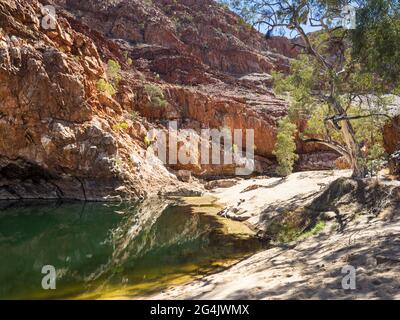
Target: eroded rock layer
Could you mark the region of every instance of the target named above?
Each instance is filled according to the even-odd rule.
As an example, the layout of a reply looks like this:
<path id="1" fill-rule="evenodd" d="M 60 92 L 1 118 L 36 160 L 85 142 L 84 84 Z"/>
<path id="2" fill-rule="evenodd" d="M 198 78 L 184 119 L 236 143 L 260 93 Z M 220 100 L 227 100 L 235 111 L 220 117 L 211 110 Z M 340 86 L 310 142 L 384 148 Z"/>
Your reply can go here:
<path id="1" fill-rule="evenodd" d="M 74 30 L 63 16 L 59 14 L 55 30 L 44 30 L 41 25 L 42 14 L 40 4 L 36 1 L 9 0 L 0 2 L 0 174 L 0 199 L 38 198 L 65 198 L 85 200 L 110 200 L 122 197 L 140 197 L 165 191 L 164 186 L 183 188 L 173 175 L 160 163 L 146 164 L 143 138 L 149 125 L 145 119 L 132 120 L 127 109 L 108 95 L 99 92 L 96 88 L 96 83 L 104 74 L 103 62 L 93 41 L 85 35 Z M 123 131 L 114 126 L 122 121 L 127 122 L 127 130 Z"/>
<path id="2" fill-rule="evenodd" d="M 179 128 L 195 129 L 198 135 L 202 128 L 254 129 L 257 173 L 273 172 L 274 162 L 272 153 L 276 140 L 277 121 L 287 113 L 287 105 L 271 91 L 271 70 L 287 71 L 289 60 L 297 54 L 286 38 L 265 39 L 263 35 L 250 28 L 236 15 L 213 1 L 173 0 L 140 1 L 136 0 L 100 1 L 48 0 L 3 0 L 0 5 L 0 199 L 41 198 L 64 198 L 94 200 L 109 200 L 158 194 L 198 194 L 197 187 L 179 181 L 179 171 L 190 170 L 197 176 L 208 177 L 234 174 L 235 165 L 174 165 L 167 168 L 160 160 L 148 161 L 146 134 L 153 128 L 165 130 L 169 121 L 177 121 Z M 303 156 L 298 168 L 326 168 L 336 156 L 320 152 L 312 156 Z M 116 94 L 99 88 L 99 80 L 113 82 L 106 70 L 109 59 L 122 66 L 119 83 L 113 83 Z M 42 5 L 52 5 L 57 13 L 54 27 L 43 10 Z M 299 153 L 323 151 L 314 146 L 306 147 L 299 144 Z"/>

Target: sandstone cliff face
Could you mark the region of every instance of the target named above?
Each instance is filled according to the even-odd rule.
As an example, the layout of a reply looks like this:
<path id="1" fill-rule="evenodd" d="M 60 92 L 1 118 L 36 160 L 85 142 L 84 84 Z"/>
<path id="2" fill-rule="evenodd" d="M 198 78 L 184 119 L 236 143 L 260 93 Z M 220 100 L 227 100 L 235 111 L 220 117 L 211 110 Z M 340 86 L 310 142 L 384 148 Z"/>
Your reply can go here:
<path id="1" fill-rule="evenodd" d="M 254 128 L 255 132 L 255 143 L 258 155 L 271 157 L 275 139 L 276 120 L 286 114 L 286 102 L 275 97 L 270 88 L 270 79 L 268 73 L 274 69 L 286 71 L 289 60 L 288 56 L 294 55 L 288 40 L 283 38 L 266 42 L 262 35 L 244 24 L 237 16 L 210 0 L 204 1 L 183 0 L 179 1 L 160 0 L 149 2 L 136 0 L 107 2 L 101 1 L 83 1 L 67 0 L 64 5 L 78 19 L 112 40 L 133 59 L 136 68 L 145 74 L 149 72 L 164 81 L 160 83 L 169 105 L 164 108 L 157 108 L 146 102 L 148 98 L 145 92 L 137 87 L 133 108 L 151 120 L 178 120 L 182 123 L 191 122 L 195 129 L 200 124 L 214 128 L 228 126 L 234 129 Z M 135 85 L 128 81 L 127 88 Z"/>
<path id="2" fill-rule="evenodd" d="M 146 133 L 153 128 L 165 130 L 168 120 L 176 120 L 180 128 L 200 129 L 208 128 L 255 129 L 256 172 L 264 173 L 274 171 L 272 151 L 275 144 L 277 120 L 287 113 L 287 104 L 272 93 L 270 73 L 273 69 L 286 71 L 290 57 L 296 55 L 288 39 L 276 38 L 266 41 L 263 36 L 247 26 L 235 15 L 212 1 L 181 0 L 177 1 L 162 0 L 146 1 L 140 0 L 90 1 L 62 0 L 4 0 L 0 5 L 0 199 L 39 198 L 65 198 L 95 200 L 108 200 L 131 197 L 142 197 L 157 193 L 177 194 L 199 192 L 178 181 L 176 175 L 157 160 L 149 162 L 145 155 L 148 147 L 145 142 Z M 110 58 L 122 65 L 121 80 L 113 97 L 98 90 L 96 85 L 100 78 L 107 78 L 106 63 Z M 204 177 L 234 174 L 234 165 L 174 165 L 171 170 L 192 170 L 194 174 Z M 43 29 L 41 5 L 55 5 L 57 17 L 55 30 Z M 162 104 L 155 105 L 148 87 L 159 90 L 165 100 Z M 318 168 L 325 154 L 311 161 L 305 156 L 306 168 Z M 314 152 L 315 148 L 305 148 L 299 144 L 299 152 Z M 323 159 L 322 168 L 327 167 Z"/>
<path id="3" fill-rule="evenodd" d="M 124 40 L 132 44 L 146 44 L 152 46 L 176 51 L 178 55 L 197 59 L 214 70 L 242 75 L 250 73 L 268 72 L 275 68 L 284 69 L 287 65 L 287 56 L 292 56 L 294 52 L 287 39 L 281 38 L 268 42 L 264 40 L 263 35 L 250 28 L 239 17 L 212 0 L 197 1 L 193 0 L 156 0 L 152 1 L 132 0 L 121 0 L 109 2 L 103 1 L 93 1 L 65 0 L 65 7 L 71 11 L 85 23 L 111 38 Z M 159 52 L 155 60 L 167 57 L 163 52 Z M 156 62 L 154 68 L 160 62 Z"/>
<path id="4" fill-rule="evenodd" d="M 228 126 L 234 129 L 242 129 L 251 128 L 255 130 L 255 143 L 257 155 L 264 157 L 272 157 L 272 151 L 275 144 L 277 120 L 286 114 L 287 104 L 275 96 L 271 89 L 271 80 L 269 74 L 272 70 L 287 71 L 290 58 L 295 56 L 296 52 L 289 40 L 280 36 L 267 40 L 262 35 L 247 25 L 236 15 L 213 1 L 173 0 L 158 0 L 150 2 L 136 0 L 107 2 L 66 0 L 61 4 L 78 19 L 114 42 L 134 60 L 137 70 L 161 78 L 169 105 L 162 110 L 144 102 L 148 100 L 146 95 L 141 97 L 139 89 L 134 108 L 146 117 L 155 120 L 175 119 L 182 123 L 189 122 L 196 128 L 200 125 L 216 128 Z M 320 147 L 315 146 L 307 147 L 299 144 L 299 153 L 320 151 Z M 165 83 L 179 85 L 174 87 Z M 328 156 L 332 158 L 332 152 Z"/>
<path id="5" fill-rule="evenodd" d="M 96 81 L 104 75 L 103 63 L 93 42 L 86 36 L 72 29 L 67 20 L 59 15 L 56 30 L 43 30 L 40 25 L 41 14 L 39 2 L 35 1 L 9 0 L 0 2 L 0 182 L 0 199 L 39 198 L 64 198 L 86 200 L 109 200 L 130 196 L 137 198 L 161 191 L 164 184 L 180 188 L 180 183 L 165 168 L 161 163 L 149 165 L 144 161 L 143 137 L 146 132 L 146 121 L 126 119 L 130 116 L 119 103 L 96 89 Z M 123 132 L 114 126 L 121 121 L 127 122 L 128 126 Z"/>

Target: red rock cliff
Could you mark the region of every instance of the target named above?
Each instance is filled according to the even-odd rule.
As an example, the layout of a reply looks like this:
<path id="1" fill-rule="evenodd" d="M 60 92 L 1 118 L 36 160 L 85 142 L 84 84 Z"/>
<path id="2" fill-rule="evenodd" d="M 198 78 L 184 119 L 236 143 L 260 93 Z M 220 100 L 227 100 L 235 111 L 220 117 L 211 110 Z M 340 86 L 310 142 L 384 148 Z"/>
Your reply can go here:
<path id="1" fill-rule="evenodd" d="M 66 198 L 96 200 L 115 199 L 122 197 L 140 197 L 156 193 L 191 193 L 193 188 L 179 182 L 174 174 L 157 161 L 150 163 L 145 159 L 146 145 L 144 138 L 149 129 L 156 128 L 164 129 L 168 120 L 176 120 L 181 128 L 201 129 L 206 128 L 255 129 L 255 147 L 259 172 L 272 171 L 272 152 L 276 139 L 276 121 L 287 113 L 287 104 L 272 93 L 270 73 L 273 69 L 287 71 L 289 59 L 296 54 L 286 38 L 265 39 L 263 35 L 250 28 L 236 15 L 212 1 L 173 0 L 132 0 L 98 1 L 57 0 L 51 1 L 5 0 L 0 3 L 0 199 L 39 198 Z M 97 89 L 99 79 L 107 79 L 106 64 L 109 59 L 115 60 L 122 66 L 121 75 L 122 79 L 116 87 L 117 94 L 113 97 Z M 173 169 L 190 169 L 202 176 L 232 174 L 232 166 L 174 166 Z M 41 3 L 55 5 L 57 17 L 55 30 L 43 29 Z M 162 93 L 162 103 L 155 104 L 150 90 Z"/>

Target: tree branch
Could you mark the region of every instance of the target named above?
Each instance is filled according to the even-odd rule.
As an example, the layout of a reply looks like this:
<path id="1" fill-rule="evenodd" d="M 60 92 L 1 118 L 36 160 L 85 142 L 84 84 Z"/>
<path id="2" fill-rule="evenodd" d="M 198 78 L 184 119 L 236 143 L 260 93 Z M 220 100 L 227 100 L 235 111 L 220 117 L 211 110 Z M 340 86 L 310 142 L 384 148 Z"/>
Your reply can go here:
<path id="1" fill-rule="evenodd" d="M 316 143 L 324 145 L 328 147 L 337 152 L 343 156 L 351 163 L 351 157 L 344 147 L 337 143 L 333 141 L 329 141 L 315 138 L 311 138 L 303 140 L 302 141 L 302 142 L 307 143 Z"/>

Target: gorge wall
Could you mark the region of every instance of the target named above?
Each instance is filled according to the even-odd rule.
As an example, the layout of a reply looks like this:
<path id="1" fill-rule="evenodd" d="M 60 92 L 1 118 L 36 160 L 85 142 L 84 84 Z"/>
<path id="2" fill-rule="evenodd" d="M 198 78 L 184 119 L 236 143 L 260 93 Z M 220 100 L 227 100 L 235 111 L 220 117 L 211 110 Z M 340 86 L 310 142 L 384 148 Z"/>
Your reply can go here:
<path id="1" fill-rule="evenodd" d="M 145 146 L 143 140 L 147 130 L 153 126 L 144 119 L 133 120 L 125 107 L 106 94 L 96 90 L 96 81 L 106 73 L 95 43 L 87 36 L 73 29 L 67 20 L 60 13 L 55 30 L 43 30 L 40 23 L 42 18 L 40 4 L 36 1 L 12 1 L 0 2 L 0 175 L 0 199 L 41 198 L 49 199 L 60 198 L 87 200 L 111 200 L 129 196 L 137 198 L 161 192 L 168 192 L 168 188 L 190 192 L 160 163 L 147 164 L 144 157 Z M 116 126 L 121 121 L 128 122 L 128 129 L 120 130 Z"/>
<path id="2" fill-rule="evenodd" d="M 86 200 L 112 200 L 129 197 L 137 198 L 157 194 L 195 194 L 200 191 L 194 186 L 179 181 L 176 170 L 190 169 L 198 176 L 204 177 L 233 174 L 233 166 L 192 166 L 178 165 L 168 169 L 159 161 L 147 161 L 146 152 L 148 147 L 145 136 L 152 128 L 165 129 L 169 120 L 176 120 L 181 128 L 199 129 L 208 128 L 255 129 L 256 170 L 261 173 L 272 172 L 274 167 L 272 152 L 276 139 L 277 121 L 287 113 L 287 104 L 272 92 L 270 74 L 272 70 L 287 71 L 290 58 L 296 54 L 289 41 L 284 38 L 267 39 L 244 23 L 238 16 L 211 0 L 199 1 L 189 0 L 171 1 L 167 0 L 141 1 L 137 0 L 95 1 L 59 0 L 49 1 L 5 0 L 0 3 L 0 199 L 43 198 L 62 198 Z M 298 143 L 298 151 L 302 154 L 300 168 L 323 168 L 332 166 L 337 156 L 313 146 L 306 147 Z M 122 68 L 116 95 L 111 95 L 98 89 L 99 79 L 107 79 L 107 62 L 111 59 L 119 63 Z M 57 16 L 55 29 L 44 28 L 41 5 L 55 6 Z"/>

